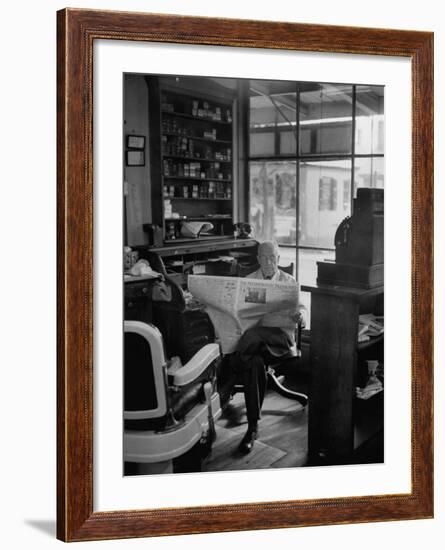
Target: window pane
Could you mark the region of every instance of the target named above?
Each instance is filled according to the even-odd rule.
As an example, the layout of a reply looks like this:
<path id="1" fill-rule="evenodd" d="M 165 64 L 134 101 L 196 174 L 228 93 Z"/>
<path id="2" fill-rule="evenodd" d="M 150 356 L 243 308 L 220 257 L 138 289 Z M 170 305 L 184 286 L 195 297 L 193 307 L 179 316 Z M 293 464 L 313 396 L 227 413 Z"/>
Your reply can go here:
<path id="1" fill-rule="evenodd" d="M 299 272 L 298 278 L 301 285 L 315 285 L 318 273 L 317 266 L 317 262 L 326 260 L 335 261 L 335 250 L 326 250 L 320 249 L 314 250 L 300 248 L 298 255 L 298 267 L 299 265 L 298 274 Z"/>
<path id="2" fill-rule="evenodd" d="M 300 95 L 300 154 L 304 155 L 319 154 L 351 154 L 352 138 L 352 85 L 314 84 L 313 89 L 302 91 Z"/>
<path id="3" fill-rule="evenodd" d="M 356 86 L 356 121 L 355 144 L 355 152 L 358 154 L 382 154 L 384 151 L 384 86 Z"/>
<path id="4" fill-rule="evenodd" d="M 350 215 L 351 161 L 345 160 L 343 161 L 314 161 L 302 162 L 300 166 L 299 227 L 299 245 L 303 246 L 333 249 L 335 232 L 339 224 L 346 216 Z"/>
<path id="5" fill-rule="evenodd" d="M 296 244 L 296 161 L 265 161 L 263 162 L 251 162 L 249 166 L 250 178 L 250 222 L 254 228 L 254 235 L 258 240 L 276 239 L 279 244 Z"/>
<path id="6" fill-rule="evenodd" d="M 320 249 L 314 250 L 300 248 L 298 252 L 298 281 L 300 285 L 315 286 L 318 273 L 317 262 L 326 261 L 326 260 L 335 261 L 335 250 L 326 250 Z M 311 308 L 311 293 L 301 291 L 299 297 L 299 301 L 306 309 L 306 329 L 310 330 L 311 322 L 310 314 Z"/>
<path id="7" fill-rule="evenodd" d="M 384 188 L 384 157 L 372 157 L 370 158 L 355 158 L 354 175 L 354 197 L 356 194 L 356 188 Z"/>
<path id="8" fill-rule="evenodd" d="M 275 81 L 251 81 L 250 86 L 250 156 L 289 154 L 296 154 L 296 100 L 295 83 Z"/>
<path id="9" fill-rule="evenodd" d="M 256 133 L 250 133 L 250 156 L 259 156 L 274 155 L 275 143 L 275 137 L 274 133 L 270 132 L 260 132 Z"/>
<path id="10" fill-rule="evenodd" d="M 293 131 L 289 132 L 290 131 L 281 131 L 279 135 L 280 135 L 280 154 L 283 155 L 291 154 L 295 154 L 296 144 L 296 128 L 294 127 Z"/>

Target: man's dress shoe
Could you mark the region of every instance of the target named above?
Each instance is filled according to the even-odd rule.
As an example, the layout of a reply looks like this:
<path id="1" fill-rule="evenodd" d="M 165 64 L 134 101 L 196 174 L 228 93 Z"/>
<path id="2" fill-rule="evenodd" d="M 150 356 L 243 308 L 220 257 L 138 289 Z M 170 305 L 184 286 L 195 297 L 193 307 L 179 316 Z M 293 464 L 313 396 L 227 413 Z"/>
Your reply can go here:
<path id="1" fill-rule="evenodd" d="M 246 454 L 250 453 L 254 445 L 254 443 L 257 438 L 257 429 L 248 429 L 246 433 L 241 441 L 239 445 L 239 450 L 242 454 Z"/>

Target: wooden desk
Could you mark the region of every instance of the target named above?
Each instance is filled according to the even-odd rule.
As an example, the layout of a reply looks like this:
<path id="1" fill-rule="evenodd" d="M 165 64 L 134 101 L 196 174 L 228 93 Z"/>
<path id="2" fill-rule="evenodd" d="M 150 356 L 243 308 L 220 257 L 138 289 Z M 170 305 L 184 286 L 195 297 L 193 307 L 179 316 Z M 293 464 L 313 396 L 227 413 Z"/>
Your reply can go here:
<path id="1" fill-rule="evenodd" d="M 309 422 L 308 431 L 309 457 L 315 461 L 321 457 L 326 457 L 328 462 L 337 463 L 351 456 L 355 446 L 354 431 L 356 405 L 355 388 L 357 384 L 357 359 L 361 348 L 369 348 L 371 344 L 367 342 L 366 346 L 357 343 L 359 314 L 373 312 L 384 313 L 378 310 L 379 304 L 383 307 L 383 287 L 374 288 L 370 290 L 337 286 L 320 285 L 320 286 L 302 286 L 301 290 L 311 292 L 311 342 L 310 346 L 311 378 L 309 397 Z"/>
<path id="2" fill-rule="evenodd" d="M 247 238 L 247 239 L 222 238 L 218 240 L 213 239 L 207 240 L 204 238 L 191 240 L 190 239 L 185 242 L 179 240 L 166 246 L 160 247 L 153 247 L 149 249 L 164 258 L 174 256 L 180 256 L 192 254 L 208 253 L 222 251 L 227 251 L 248 249 L 253 247 L 255 251 L 258 244 L 254 239 Z"/>
<path id="3" fill-rule="evenodd" d="M 208 240 L 202 238 L 183 242 L 179 239 L 175 243 L 162 247 L 135 247 L 140 257 L 148 260 L 154 269 L 168 276 L 181 287 L 185 288 L 188 274 L 193 273 L 195 269 L 200 269 L 199 273 L 204 273 L 208 275 L 242 276 L 253 271 L 257 268 L 257 250 L 258 242 L 253 239 L 241 239 L 225 238 Z M 222 256 L 230 256 L 234 262 L 217 261 Z"/>

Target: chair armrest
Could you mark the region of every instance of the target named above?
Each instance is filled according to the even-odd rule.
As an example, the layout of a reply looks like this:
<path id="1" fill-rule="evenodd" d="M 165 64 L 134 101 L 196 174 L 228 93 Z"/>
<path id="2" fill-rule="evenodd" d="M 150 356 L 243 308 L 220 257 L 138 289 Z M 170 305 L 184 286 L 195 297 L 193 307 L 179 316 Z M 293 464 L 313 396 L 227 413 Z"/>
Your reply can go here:
<path id="1" fill-rule="evenodd" d="M 218 344 L 212 343 L 206 345 L 197 352 L 186 364 L 176 371 L 173 377 L 173 384 L 176 386 L 183 386 L 192 382 L 197 378 L 207 369 L 209 365 L 219 357 L 220 353 Z"/>

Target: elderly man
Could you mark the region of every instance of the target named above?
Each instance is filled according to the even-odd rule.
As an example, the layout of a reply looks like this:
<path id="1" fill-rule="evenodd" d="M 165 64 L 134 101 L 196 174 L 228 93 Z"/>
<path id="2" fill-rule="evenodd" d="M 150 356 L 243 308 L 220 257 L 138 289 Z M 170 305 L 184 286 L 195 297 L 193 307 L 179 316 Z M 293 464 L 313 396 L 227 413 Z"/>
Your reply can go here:
<path id="1" fill-rule="evenodd" d="M 258 434 L 258 422 L 260 415 L 266 387 L 267 375 L 265 363 L 265 358 L 272 356 L 279 357 L 287 354 L 295 343 L 294 329 L 281 328 L 274 326 L 267 326 L 267 315 L 255 326 L 245 331 L 239 340 L 235 356 L 236 368 L 243 373 L 246 410 L 248 422 L 248 429 L 239 446 L 239 450 L 243 453 L 249 453 L 252 449 Z M 246 277 L 257 279 L 266 279 L 278 282 L 295 282 L 294 277 L 278 269 L 279 254 L 278 247 L 275 242 L 267 241 L 261 243 L 258 248 L 258 261 L 260 268 Z M 299 306 L 300 311 L 295 313 L 294 321 L 297 322 L 302 315 L 301 311 L 305 307 Z"/>

